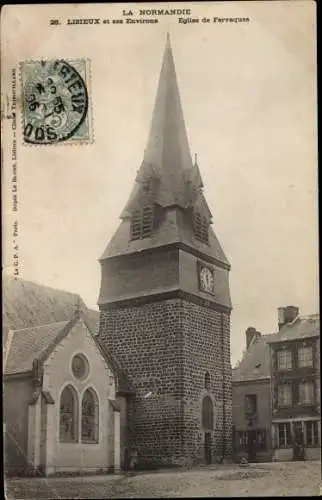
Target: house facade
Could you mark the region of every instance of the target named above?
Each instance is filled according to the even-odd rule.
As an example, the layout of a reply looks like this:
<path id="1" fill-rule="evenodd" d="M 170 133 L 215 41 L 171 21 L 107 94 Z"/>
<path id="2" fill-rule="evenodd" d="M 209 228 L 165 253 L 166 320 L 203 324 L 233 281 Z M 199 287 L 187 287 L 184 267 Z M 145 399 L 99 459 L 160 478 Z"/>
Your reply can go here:
<path id="1" fill-rule="evenodd" d="M 183 115 L 171 46 L 168 37 L 164 55 L 148 141 L 132 192 L 120 218 L 121 222 L 101 258 L 101 286 L 99 298 L 100 318 L 99 340 L 120 362 L 136 392 L 133 404 L 129 409 L 129 442 L 130 452 L 136 454 L 139 464 L 169 465 L 199 462 L 205 463 L 230 457 L 232 452 L 231 429 L 232 422 L 230 344 L 230 321 L 231 303 L 229 287 L 229 274 L 230 266 L 212 227 L 212 215 L 203 193 L 203 185 L 197 160 L 192 161 Z"/>
<path id="2" fill-rule="evenodd" d="M 271 418 L 271 383 L 269 351 L 269 346 L 268 342 L 271 335 L 263 335 L 251 327 L 246 330 L 246 350 L 242 359 L 238 366 L 233 369 L 232 383 L 233 435 L 233 448 L 234 460 L 239 462 L 242 457 L 246 457 L 250 462 L 263 461 L 270 461 L 272 457 Z"/>
<path id="3" fill-rule="evenodd" d="M 264 461 L 269 460 L 280 461 L 302 459 L 319 459 L 321 451 L 320 410 L 320 322 L 319 315 L 299 316 L 299 308 L 292 306 L 278 308 L 278 333 L 262 335 L 251 327 L 246 330 L 246 350 L 240 363 L 233 371 L 232 393 L 233 397 L 233 428 L 234 458 L 239 461 L 243 455 L 250 461 Z"/>
<path id="4" fill-rule="evenodd" d="M 312 315 L 304 317 L 298 316 L 298 308 L 288 307 L 279 309 L 279 332 L 270 340 L 272 384 L 272 419 L 273 459 L 277 460 L 306 459 L 321 458 L 321 428 L 320 405 L 320 322 L 319 315 Z"/>

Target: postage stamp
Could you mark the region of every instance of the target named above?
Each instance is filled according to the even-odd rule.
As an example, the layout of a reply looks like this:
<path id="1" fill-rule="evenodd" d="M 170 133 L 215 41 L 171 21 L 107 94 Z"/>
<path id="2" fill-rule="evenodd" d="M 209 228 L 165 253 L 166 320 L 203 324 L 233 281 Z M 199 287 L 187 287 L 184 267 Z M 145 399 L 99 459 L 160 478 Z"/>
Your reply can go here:
<path id="1" fill-rule="evenodd" d="M 92 126 L 90 112 L 88 87 L 89 75 L 88 61 L 85 59 L 67 60 L 58 59 L 54 60 L 27 61 L 20 64 L 21 74 L 23 111 L 22 115 L 23 125 L 23 139 L 26 144 L 47 145 L 65 142 L 87 142 L 91 141 Z"/>

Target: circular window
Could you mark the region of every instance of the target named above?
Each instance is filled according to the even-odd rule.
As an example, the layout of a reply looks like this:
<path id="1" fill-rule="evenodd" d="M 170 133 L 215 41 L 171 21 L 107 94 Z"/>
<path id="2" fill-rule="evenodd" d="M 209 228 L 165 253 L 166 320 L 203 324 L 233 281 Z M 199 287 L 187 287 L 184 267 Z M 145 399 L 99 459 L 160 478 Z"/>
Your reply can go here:
<path id="1" fill-rule="evenodd" d="M 89 369 L 88 363 L 86 359 L 83 355 L 75 355 L 72 361 L 72 371 L 75 378 L 83 380 L 87 377 Z"/>

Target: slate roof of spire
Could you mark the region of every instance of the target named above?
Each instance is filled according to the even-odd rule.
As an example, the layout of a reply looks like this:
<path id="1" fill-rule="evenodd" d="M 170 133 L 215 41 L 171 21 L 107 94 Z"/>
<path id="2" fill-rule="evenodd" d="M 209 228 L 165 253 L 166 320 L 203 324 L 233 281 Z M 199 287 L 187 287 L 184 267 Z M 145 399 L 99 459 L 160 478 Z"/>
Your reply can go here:
<path id="1" fill-rule="evenodd" d="M 209 245 L 194 238 L 191 218 L 186 209 L 198 206 L 208 218 L 210 223 L 212 216 L 202 191 L 203 183 L 197 161 L 193 166 L 182 109 L 170 39 L 168 35 L 166 43 L 148 140 L 141 166 L 139 170 L 128 202 L 121 215 L 122 220 L 119 226 L 100 259 L 101 261 L 108 258 L 137 252 L 166 245 L 179 243 L 184 244 L 217 260 L 229 268 L 229 263 L 219 242 L 212 228 L 209 228 Z M 134 210 L 153 204 L 168 208 L 159 226 L 150 237 L 138 240 L 131 240 L 130 233 L 130 219 Z M 168 209 L 175 206 L 175 210 Z"/>
<path id="2" fill-rule="evenodd" d="M 182 187 L 185 179 L 184 173 L 193 167 L 187 134 L 182 109 L 170 39 L 168 34 L 165 49 L 155 102 L 150 130 L 142 164 L 137 175 L 136 182 L 128 203 L 122 215 L 125 216 L 132 211 L 132 206 L 137 202 L 144 183 L 151 176 L 158 180 L 159 184 L 154 201 L 162 206 L 168 206 L 176 204 L 185 207 L 184 191 Z"/>

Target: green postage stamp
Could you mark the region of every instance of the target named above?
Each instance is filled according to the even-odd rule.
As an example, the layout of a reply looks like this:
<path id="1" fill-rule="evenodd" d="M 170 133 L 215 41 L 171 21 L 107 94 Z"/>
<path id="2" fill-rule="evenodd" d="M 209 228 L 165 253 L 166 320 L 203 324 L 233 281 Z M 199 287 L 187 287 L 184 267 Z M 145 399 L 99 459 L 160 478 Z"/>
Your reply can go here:
<path id="1" fill-rule="evenodd" d="M 89 98 L 89 80 L 90 72 L 89 61 L 85 59 L 65 60 L 57 59 L 53 60 L 25 61 L 20 63 L 22 87 L 22 95 L 23 111 L 22 115 L 23 125 L 23 141 L 28 144 L 45 145 L 61 143 L 92 142 L 92 128 Z"/>

